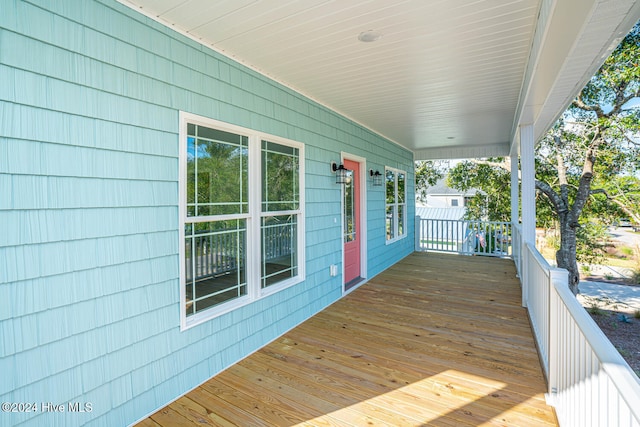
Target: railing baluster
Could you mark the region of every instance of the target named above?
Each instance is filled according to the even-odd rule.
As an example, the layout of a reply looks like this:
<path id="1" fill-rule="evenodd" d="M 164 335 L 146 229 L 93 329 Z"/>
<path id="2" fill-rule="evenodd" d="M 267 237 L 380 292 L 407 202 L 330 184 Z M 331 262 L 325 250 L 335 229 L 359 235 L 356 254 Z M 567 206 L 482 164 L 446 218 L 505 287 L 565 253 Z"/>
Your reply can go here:
<path id="1" fill-rule="evenodd" d="M 416 220 L 416 250 L 423 251 L 429 251 L 448 252 L 462 254 L 473 254 L 500 257 L 514 257 L 513 246 L 518 236 L 512 236 L 512 229 L 510 223 L 502 222 L 459 220 L 422 218 L 418 216 Z"/>
<path id="2" fill-rule="evenodd" d="M 212 258 L 213 254 L 212 248 L 213 244 L 213 235 L 203 237 L 203 241 L 206 243 L 203 249 L 203 255 L 205 260 L 206 266 L 205 270 L 207 274 L 211 274 L 213 267 L 213 262 Z"/>
<path id="3" fill-rule="evenodd" d="M 640 426 L 640 408 L 637 404 L 640 400 L 640 383 L 635 374 L 573 295 L 567 285 L 567 274 L 565 270 L 551 268 L 531 243 L 526 243 L 518 255 L 527 266 L 522 278 L 523 288 L 529 290 L 526 295 L 526 303 L 534 334 L 540 353 L 543 368 L 548 378 L 550 401 L 555 406 L 560 425 L 613 425 L 627 427 Z M 520 230 L 515 227 L 511 230 L 514 241 L 514 253 L 519 251 Z"/>

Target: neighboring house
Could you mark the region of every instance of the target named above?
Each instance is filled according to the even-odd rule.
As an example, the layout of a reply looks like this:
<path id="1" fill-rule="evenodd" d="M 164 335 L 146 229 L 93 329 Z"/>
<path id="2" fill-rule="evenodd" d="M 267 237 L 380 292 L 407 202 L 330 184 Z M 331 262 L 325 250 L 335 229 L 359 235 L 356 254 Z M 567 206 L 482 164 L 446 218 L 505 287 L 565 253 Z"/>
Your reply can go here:
<path id="1" fill-rule="evenodd" d="M 371 1 L 349 9 L 340 2 L 291 2 L 218 2 L 82 0 L 0 0 L 0 401 L 20 404 L 19 410 L 0 414 L 0 425 L 81 425 L 122 426 L 134 423 L 288 331 L 415 250 L 414 159 L 517 155 L 522 150 L 523 241 L 535 225 L 533 207 L 533 144 L 550 125 L 632 23 L 640 13 L 634 2 L 624 2 L 602 22 L 597 12 L 611 2 L 599 0 L 570 14 L 563 2 L 530 0 L 503 6 L 515 9 L 503 14 L 476 3 L 442 11 L 453 19 L 468 6 L 479 8 L 469 27 L 457 28 L 449 18 L 443 20 L 461 52 L 441 48 L 448 39 L 437 30 L 427 49 L 444 52 L 444 59 L 428 76 L 418 69 L 411 79 L 430 97 L 445 101 L 418 118 L 402 108 L 418 108 L 411 99 L 417 92 L 362 79 L 369 69 L 374 77 L 405 69 L 398 55 L 388 55 L 395 68 L 374 69 L 368 55 L 358 56 L 359 67 L 348 67 L 352 84 L 335 85 L 307 85 L 308 96 L 221 52 L 230 31 L 241 40 L 247 28 L 263 46 L 249 49 L 256 57 L 277 57 L 275 76 L 307 65 L 295 62 L 299 55 L 315 53 L 303 44 L 324 32 L 306 33 L 324 6 L 324 28 L 359 17 L 358 31 L 368 30 Z M 350 36 L 337 32 L 337 41 L 306 70 L 319 80 L 352 57 L 341 50 Z M 484 77 L 473 71 L 453 78 L 452 70 L 468 71 L 464 65 L 443 68 L 448 60 L 486 53 L 492 74 Z M 264 29 L 269 22 L 301 36 L 279 39 L 277 28 Z M 371 22 L 393 16 L 383 0 Z M 425 18 L 438 15 L 417 1 L 411 5 Z M 423 47 L 410 27 L 403 35 L 412 47 Z M 429 28 L 410 10 L 401 9 L 414 26 Z M 375 116 L 358 115 L 349 105 L 368 106 Z M 381 94 L 405 96 L 404 103 L 387 103 Z M 188 31 L 189 24 L 212 31 L 209 37 Z M 337 182 L 341 164 L 349 171 L 341 184 Z M 464 81 L 482 82 L 475 93 Z M 468 95 L 483 101 L 474 111 Z M 383 175 L 387 185 L 375 183 L 372 177 Z M 347 94 L 368 96 L 352 103 Z M 407 26 L 391 25 L 399 35 Z M 498 57 L 490 52 L 508 46 Z M 362 50 L 376 45 L 357 45 Z"/>
<path id="2" fill-rule="evenodd" d="M 471 189 L 466 191 L 462 191 L 449 187 L 446 182 L 446 178 L 444 178 L 439 180 L 436 184 L 428 188 L 426 192 L 426 206 L 436 208 L 456 208 L 465 207 L 468 199 L 476 195 L 479 190 L 475 189 Z"/>

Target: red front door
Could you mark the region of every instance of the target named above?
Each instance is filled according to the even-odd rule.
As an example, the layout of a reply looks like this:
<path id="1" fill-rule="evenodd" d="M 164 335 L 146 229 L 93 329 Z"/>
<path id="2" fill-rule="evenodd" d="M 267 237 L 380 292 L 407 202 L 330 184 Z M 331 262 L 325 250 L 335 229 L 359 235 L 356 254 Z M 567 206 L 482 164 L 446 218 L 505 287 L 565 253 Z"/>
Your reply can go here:
<path id="1" fill-rule="evenodd" d="M 360 241 L 361 237 L 360 228 L 360 167 L 359 163 L 348 160 L 344 160 L 344 167 L 350 171 L 349 178 L 344 188 L 343 214 L 344 228 L 344 274 L 345 290 L 359 281 L 361 270 L 361 264 Z"/>

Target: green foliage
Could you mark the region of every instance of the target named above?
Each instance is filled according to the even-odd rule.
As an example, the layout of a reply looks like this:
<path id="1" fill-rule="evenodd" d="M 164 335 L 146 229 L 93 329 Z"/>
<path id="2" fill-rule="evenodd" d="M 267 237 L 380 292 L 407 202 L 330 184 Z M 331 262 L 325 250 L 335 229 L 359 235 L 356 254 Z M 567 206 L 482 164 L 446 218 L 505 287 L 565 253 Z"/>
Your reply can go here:
<path id="1" fill-rule="evenodd" d="M 557 251 L 560 247 L 560 236 L 557 234 L 553 233 L 546 237 L 546 243 L 547 245 Z"/>
<path id="2" fill-rule="evenodd" d="M 450 171 L 447 177 L 447 185 L 462 191 L 467 191 L 473 189 L 481 190 L 467 201 L 467 210 L 466 215 L 467 219 L 486 219 L 492 221 L 510 221 L 511 211 L 511 181 L 510 170 L 495 166 L 505 160 L 502 158 L 489 158 L 488 163 L 469 161 L 460 162 Z"/>
<path id="3" fill-rule="evenodd" d="M 427 191 L 429 187 L 434 186 L 437 182 L 444 177 L 447 169 L 447 163 L 442 161 L 433 161 L 417 161 L 415 166 L 416 196 L 419 201 L 426 203 Z"/>
<path id="4" fill-rule="evenodd" d="M 588 312 L 593 315 L 600 316 L 604 314 L 604 312 L 599 306 L 595 304 L 590 306 L 587 309 Z"/>
<path id="5" fill-rule="evenodd" d="M 297 209 L 299 205 L 299 189 L 296 185 L 299 179 L 299 153 L 297 148 L 287 146 L 271 142 L 263 141 L 261 160 L 262 164 L 262 188 L 263 212 L 267 212 L 291 210 Z"/>
<path id="6" fill-rule="evenodd" d="M 604 180 L 598 179 L 597 185 L 604 189 L 609 196 L 609 200 L 600 194 L 600 199 L 607 205 L 608 211 L 614 223 L 621 218 L 628 218 L 634 223 L 640 224 L 640 177 L 627 175 L 621 176 L 614 176 Z"/>
<path id="7" fill-rule="evenodd" d="M 625 257 L 629 257 L 633 256 L 634 251 L 633 248 L 626 246 L 622 246 L 619 250 Z"/>
<path id="8" fill-rule="evenodd" d="M 215 129 L 190 124 L 187 151 L 187 208 L 189 216 L 202 216 L 240 213 L 247 212 L 248 194 L 248 141 L 246 137 Z"/>
<path id="9" fill-rule="evenodd" d="M 635 266 L 632 270 L 630 276 L 630 280 L 631 284 L 638 285 L 640 285 L 640 246 L 639 246 L 634 249 Z"/>
<path id="10" fill-rule="evenodd" d="M 582 91 L 581 98 L 589 105 L 611 106 L 616 104 L 618 94 L 628 95 L 637 92 L 640 88 L 640 27 L 637 23 L 607 59 L 597 73 L 588 83 Z M 580 114 L 587 114 L 584 110 Z"/>
<path id="11" fill-rule="evenodd" d="M 591 264 L 599 264 L 604 260 L 608 238 L 607 226 L 598 223 L 582 220 L 580 226 L 577 230 L 577 245 L 576 252 L 578 261 Z"/>

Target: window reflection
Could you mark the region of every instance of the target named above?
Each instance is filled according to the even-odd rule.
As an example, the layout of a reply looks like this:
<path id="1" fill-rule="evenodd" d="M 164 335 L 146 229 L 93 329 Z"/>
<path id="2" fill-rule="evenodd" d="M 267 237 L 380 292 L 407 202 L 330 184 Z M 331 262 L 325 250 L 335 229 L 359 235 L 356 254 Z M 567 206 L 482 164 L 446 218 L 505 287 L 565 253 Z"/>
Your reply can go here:
<path id="1" fill-rule="evenodd" d="M 347 179 L 344 188 L 344 242 L 354 241 L 356 239 L 355 214 L 355 195 L 353 175 L 353 171 L 349 170 L 347 173 Z"/>

